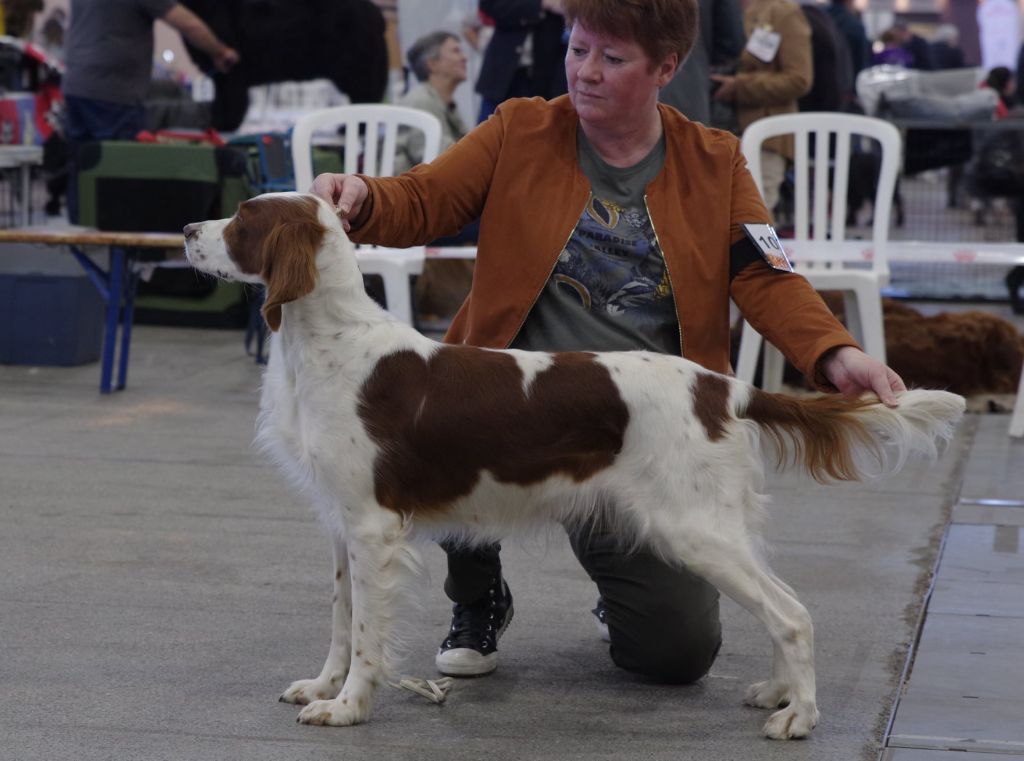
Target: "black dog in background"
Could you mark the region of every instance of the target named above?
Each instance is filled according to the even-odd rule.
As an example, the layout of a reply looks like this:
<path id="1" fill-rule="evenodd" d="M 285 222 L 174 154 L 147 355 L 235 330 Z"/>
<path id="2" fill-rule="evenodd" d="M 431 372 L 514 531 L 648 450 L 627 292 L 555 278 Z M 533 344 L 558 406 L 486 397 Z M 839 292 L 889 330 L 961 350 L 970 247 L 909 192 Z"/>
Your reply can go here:
<path id="1" fill-rule="evenodd" d="M 873 203 L 879 179 L 881 164 L 881 153 L 877 150 L 852 151 L 850 159 L 847 201 L 847 226 L 856 226 L 859 211 L 865 206 Z M 901 228 L 904 222 L 904 208 L 898 178 L 894 191 L 893 208 L 895 224 Z"/>

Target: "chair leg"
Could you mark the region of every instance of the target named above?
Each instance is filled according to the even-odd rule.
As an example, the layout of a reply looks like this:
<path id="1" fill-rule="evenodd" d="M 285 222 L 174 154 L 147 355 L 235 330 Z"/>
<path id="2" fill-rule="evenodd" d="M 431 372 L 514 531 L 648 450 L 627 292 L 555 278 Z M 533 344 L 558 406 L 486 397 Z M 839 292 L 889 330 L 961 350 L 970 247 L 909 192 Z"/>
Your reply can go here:
<path id="1" fill-rule="evenodd" d="M 1024 437 L 1024 368 L 1022 368 L 1021 380 L 1018 387 L 1016 399 L 1009 426 L 1009 435 L 1013 437 Z"/>
<path id="2" fill-rule="evenodd" d="M 387 311 L 400 320 L 409 325 L 413 325 L 410 279 L 408 271 L 403 266 L 384 266 L 379 271 L 384 283 L 385 296 L 387 304 Z"/>
<path id="3" fill-rule="evenodd" d="M 785 357 L 776 347 L 769 342 L 765 342 L 764 359 L 762 369 L 762 389 L 769 392 L 776 393 L 782 390 L 785 362 Z"/>
<path id="4" fill-rule="evenodd" d="M 864 334 L 863 325 L 861 319 L 861 313 L 862 305 L 859 299 L 856 291 L 850 290 L 842 291 L 844 310 L 844 319 L 847 330 L 857 341 L 863 344 L 864 340 Z"/>
<path id="5" fill-rule="evenodd" d="M 847 325 L 850 332 L 861 344 L 866 354 L 882 362 L 886 363 L 886 355 L 883 312 L 880 292 L 873 288 L 862 288 L 856 291 L 844 291 L 844 297 Z"/>
<path id="6" fill-rule="evenodd" d="M 744 321 L 742 328 L 736 368 L 736 377 L 749 384 L 754 384 L 760 350 L 763 341 L 762 337 L 748 322 Z"/>

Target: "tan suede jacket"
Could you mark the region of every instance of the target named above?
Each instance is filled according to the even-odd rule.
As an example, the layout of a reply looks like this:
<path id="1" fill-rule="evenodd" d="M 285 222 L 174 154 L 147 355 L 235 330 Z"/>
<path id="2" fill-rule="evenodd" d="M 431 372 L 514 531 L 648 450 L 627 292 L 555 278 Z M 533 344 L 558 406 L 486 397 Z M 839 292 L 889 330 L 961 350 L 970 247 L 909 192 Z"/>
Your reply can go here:
<path id="1" fill-rule="evenodd" d="M 748 39 L 755 29 L 762 28 L 779 34 L 781 40 L 775 57 L 769 62 L 761 61 L 746 50 L 741 55 L 737 69 L 735 99 L 739 127 L 742 131 L 751 123 L 766 116 L 797 112 L 798 99 L 810 91 L 813 83 L 811 32 L 809 23 L 799 5 L 789 0 L 753 0 L 744 11 L 744 31 Z M 788 158 L 793 159 L 793 136 L 781 136 L 766 141 L 764 147 L 779 153 Z"/>
<path id="2" fill-rule="evenodd" d="M 400 177 L 364 178 L 371 192 L 359 226 L 351 234 L 354 241 L 399 247 L 418 245 L 455 232 L 477 216 L 482 217 L 472 291 L 454 319 L 446 341 L 495 348 L 507 347 L 514 339 L 549 278 L 589 199 L 590 186 L 577 161 L 576 142 L 578 119 L 567 95 L 548 101 L 537 98 L 506 101 L 496 114 L 428 165 L 421 165 Z M 770 220 L 734 136 L 690 121 L 673 109 L 659 104 L 666 137 L 665 165 L 646 190 L 647 209 L 666 261 L 680 327 L 680 354 L 718 372 L 730 372 L 729 300 L 731 295 L 750 322 L 813 380 L 820 356 L 833 347 L 856 344 L 802 276 L 776 271 L 756 260 L 730 281 L 730 246 L 745 236 L 740 225 Z"/>

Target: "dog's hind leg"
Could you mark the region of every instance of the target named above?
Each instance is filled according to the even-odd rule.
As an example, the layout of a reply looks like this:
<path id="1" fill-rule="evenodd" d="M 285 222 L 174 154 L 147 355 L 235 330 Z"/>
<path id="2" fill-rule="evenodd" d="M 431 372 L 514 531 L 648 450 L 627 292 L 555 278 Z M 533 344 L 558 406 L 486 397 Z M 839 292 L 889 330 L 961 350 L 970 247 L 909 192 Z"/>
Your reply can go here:
<path id="1" fill-rule="evenodd" d="M 411 569 L 418 567 L 418 556 L 406 540 L 406 528 L 401 517 L 374 504 L 357 520 L 348 523 L 348 556 L 352 594 L 352 637 L 349 669 L 342 688 L 334 699 L 313 701 L 300 712 L 298 719 L 301 723 L 345 726 L 363 722 L 369 717 L 375 693 L 388 675 L 397 649 L 396 625 L 401 596 L 408 594 L 411 584 Z"/>
<path id="2" fill-rule="evenodd" d="M 327 658 L 318 677 L 293 682 L 279 698 L 283 702 L 305 705 L 317 700 L 327 700 L 337 696 L 348 673 L 351 649 L 352 605 L 347 543 L 340 527 L 332 529 L 334 564 L 335 568 L 332 622 L 332 638 Z"/>
<path id="3" fill-rule="evenodd" d="M 753 685 L 748 691 L 745 702 L 762 707 L 786 706 L 770 717 L 763 728 L 764 734 L 775 739 L 787 739 L 805 737 L 817 723 L 813 647 L 813 630 L 810 615 L 788 587 L 775 579 L 759 560 L 744 537 L 725 537 L 687 525 L 685 532 L 675 531 L 662 536 L 668 551 L 762 621 L 768 630 L 773 643 L 773 679 Z"/>
<path id="4" fill-rule="evenodd" d="M 754 707 L 775 709 L 785 707 L 789 702 L 789 688 L 790 678 L 784 671 L 786 663 L 785 657 L 778 645 L 773 642 L 773 671 L 771 680 L 756 683 L 750 686 L 745 694 L 744 703 Z M 796 594 L 793 589 L 772 573 L 771 580 L 786 593 L 796 601 Z"/>

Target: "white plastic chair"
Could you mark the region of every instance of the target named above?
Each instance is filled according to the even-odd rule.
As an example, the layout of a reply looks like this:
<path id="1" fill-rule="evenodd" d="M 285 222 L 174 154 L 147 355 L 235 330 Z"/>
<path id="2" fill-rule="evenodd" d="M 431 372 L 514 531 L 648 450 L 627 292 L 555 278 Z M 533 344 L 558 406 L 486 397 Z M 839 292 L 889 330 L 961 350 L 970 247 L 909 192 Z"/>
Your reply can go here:
<path id="1" fill-rule="evenodd" d="M 891 210 L 901 151 L 901 138 L 896 126 L 879 119 L 851 114 L 806 112 L 763 118 L 746 127 L 742 139 L 742 149 L 759 190 L 763 190 L 761 174 L 761 145 L 770 137 L 792 134 L 795 138 L 794 239 L 782 241 L 797 271 L 806 277 L 815 289 L 843 291 L 847 327 L 869 355 L 885 363 L 886 354 L 880 289 L 888 283 L 889 270 L 886 250 Z M 847 195 L 851 149 L 855 139 L 872 138 L 881 144 L 881 166 L 874 196 L 871 242 L 852 246 L 846 243 Z M 736 370 L 737 377 L 752 384 L 763 339 L 755 329 L 744 321 Z M 765 345 L 762 387 L 773 392 L 782 386 L 783 356 L 774 346 Z M 814 134 L 814 155 L 810 155 L 809 138 Z M 834 141 L 834 153 L 830 159 L 830 144 Z M 871 254 L 865 259 L 865 248 Z"/>
<path id="2" fill-rule="evenodd" d="M 292 157 L 297 190 L 306 191 L 314 180 L 312 153 L 314 133 L 325 133 L 328 142 L 341 140 L 344 146 L 344 172 L 375 176 L 389 176 L 393 174 L 398 132 L 400 128 L 420 129 L 425 135 L 423 163 L 431 161 L 440 153 L 441 125 L 438 119 L 430 113 L 406 107 L 386 104 L 359 104 L 338 106 L 305 114 L 296 122 L 291 135 Z M 413 324 L 409 277 L 422 273 L 425 256 L 424 246 L 402 249 L 360 246 L 356 251 L 361 272 L 365 274 L 377 274 L 383 278 L 388 311 L 408 324 Z"/>

